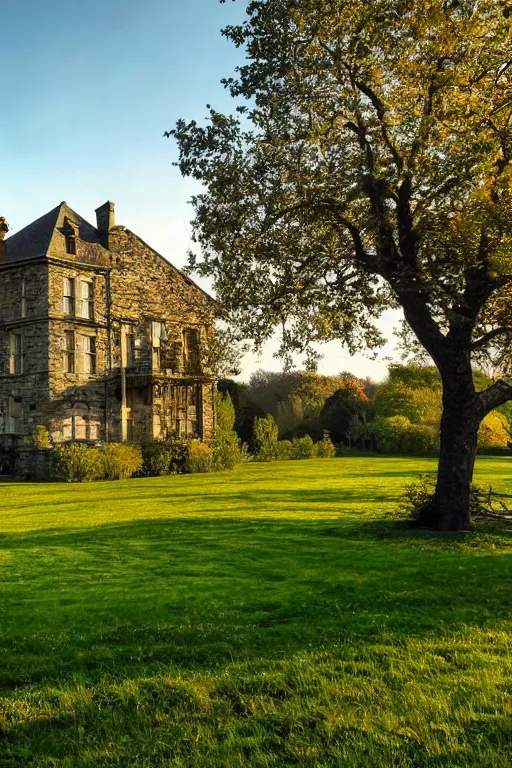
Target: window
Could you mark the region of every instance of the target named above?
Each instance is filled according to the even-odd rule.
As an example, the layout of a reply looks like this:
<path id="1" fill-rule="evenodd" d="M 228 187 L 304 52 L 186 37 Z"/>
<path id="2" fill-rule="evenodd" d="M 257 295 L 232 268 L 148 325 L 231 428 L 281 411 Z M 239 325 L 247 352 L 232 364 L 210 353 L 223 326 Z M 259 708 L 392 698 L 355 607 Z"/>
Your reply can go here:
<path id="1" fill-rule="evenodd" d="M 11 397 L 9 400 L 9 410 L 10 432 L 17 434 L 20 434 L 23 430 L 23 414 L 22 397 Z"/>
<path id="2" fill-rule="evenodd" d="M 64 314 L 74 316 L 75 314 L 75 278 L 63 278 L 63 308 Z"/>
<path id="3" fill-rule="evenodd" d="M 83 373 L 90 374 L 96 374 L 96 338 L 92 336 L 86 336 L 84 335 L 79 337 L 79 343 L 82 359 L 82 364 L 81 368 Z"/>
<path id="4" fill-rule="evenodd" d="M 62 423 L 62 437 L 64 441 L 71 440 L 73 439 L 73 417 L 69 417 L 64 419 Z"/>
<path id="5" fill-rule="evenodd" d="M 199 334 L 197 329 L 188 329 L 183 331 L 183 355 L 184 371 L 193 373 L 197 372 L 199 364 Z"/>
<path id="6" fill-rule="evenodd" d="M 75 373 L 75 335 L 74 331 L 65 331 L 64 344 L 64 349 L 63 370 L 67 373 Z"/>
<path id="7" fill-rule="evenodd" d="M 190 386 L 179 386 L 171 388 L 171 399 L 173 402 L 173 412 L 175 415 L 175 421 L 172 428 L 178 436 L 183 438 L 190 437 L 195 437 L 199 434 L 200 392 L 200 388 L 194 385 Z"/>
<path id="8" fill-rule="evenodd" d="M 21 332 L 11 332 L 9 338 L 10 347 L 9 368 L 10 374 L 23 374 L 23 340 Z"/>
<path id="9" fill-rule="evenodd" d="M 166 341 L 167 337 L 165 325 L 165 322 L 161 321 L 152 321 L 152 345 L 153 353 L 152 357 L 153 363 L 153 369 L 161 369 L 161 352 L 162 342 Z"/>
<path id="10" fill-rule="evenodd" d="M 94 287 L 92 282 L 81 280 L 80 285 L 79 312 L 80 317 L 92 320 L 94 315 Z"/>
<path id="11" fill-rule="evenodd" d="M 62 421 L 62 438 L 64 441 L 79 440 L 97 440 L 99 431 L 97 422 L 90 420 L 88 416 L 84 416 L 81 414 L 73 414 Z"/>
<path id="12" fill-rule="evenodd" d="M 66 244 L 66 251 L 68 254 L 75 255 L 76 253 L 76 236 L 73 234 L 68 234 L 65 236 Z"/>
<path id="13" fill-rule="evenodd" d="M 71 418 L 74 420 L 74 439 L 79 440 L 83 440 L 87 439 L 87 429 L 88 423 L 84 417 L 80 415 L 75 415 Z"/>
<path id="14" fill-rule="evenodd" d="M 25 292 L 26 288 L 25 279 L 22 279 L 21 288 L 21 318 L 25 318 L 27 315 L 27 307 L 26 296 Z"/>
<path id="15" fill-rule="evenodd" d="M 134 327 L 130 325 L 124 325 L 124 342 L 125 346 L 123 359 L 126 367 L 131 367 L 140 362 L 141 354 L 141 347 L 140 349 L 141 342 L 140 338 L 136 336 Z"/>

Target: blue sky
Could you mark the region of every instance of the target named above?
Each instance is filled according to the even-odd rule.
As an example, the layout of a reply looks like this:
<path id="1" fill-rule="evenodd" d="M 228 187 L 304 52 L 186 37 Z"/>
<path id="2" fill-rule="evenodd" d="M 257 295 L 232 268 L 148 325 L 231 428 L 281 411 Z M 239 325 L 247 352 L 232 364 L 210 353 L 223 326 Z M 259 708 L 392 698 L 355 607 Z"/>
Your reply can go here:
<path id="1" fill-rule="evenodd" d="M 206 114 L 206 103 L 228 112 L 232 107 L 219 79 L 230 74 L 244 55 L 220 35 L 220 29 L 243 18 L 245 2 L 219 4 L 218 0 L 26 0 L 16 0 L 2 6 L 2 44 L 0 48 L 0 70 L 2 74 L 2 116 L 0 122 L 1 173 L 0 210 L 15 232 L 64 200 L 87 219 L 94 221 L 94 209 L 108 198 L 116 203 L 116 222 L 125 224 L 178 266 L 185 264 L 191 209 L 186 203 L 194 188 L 190 180 L 183 180 L 172 164 L 177 152 L 172 140 L 162 139 L 163 131 L 172 127 L 178 117 L 201 120 Z M 350 357 L 339 343 L 326 345 L 321 370 L 328 374 L 350 369 L 357 374 L 382 378 L 386 363 Z M 259 362 L 252 354 L 246 358 L 243 379 L 258 367 L 280 369 L 272 354 L 276 345 L 269 344 Z M 395 318 L 385 318 L 382 325 L 389 334 Z"/>

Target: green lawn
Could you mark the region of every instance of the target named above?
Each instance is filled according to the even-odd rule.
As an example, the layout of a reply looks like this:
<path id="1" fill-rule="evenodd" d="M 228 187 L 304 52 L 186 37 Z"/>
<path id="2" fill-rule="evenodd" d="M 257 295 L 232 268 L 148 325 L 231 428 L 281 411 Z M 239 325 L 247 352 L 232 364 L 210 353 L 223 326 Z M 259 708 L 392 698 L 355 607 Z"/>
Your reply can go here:
<path id="1" fill-rule="evenodd" d="M 512 529 L 496 524 L 481 525 L 473 534 L 434 534 L 410 530 L 390 515 L 403 486 L 434 465 L 430 460 L 393 458 L 343 458 L 246 466 L 234 474 L 173 477 L 81 485 L 0 483 L 0 766 L 71 768 L 129 766 L 214 768 L 218 766 L 419 768 L 425 766 L 498 768 L 512 765 Z M 476 481 L 510 493 L 512 460 L 488 458 L 478 460 Z"/>

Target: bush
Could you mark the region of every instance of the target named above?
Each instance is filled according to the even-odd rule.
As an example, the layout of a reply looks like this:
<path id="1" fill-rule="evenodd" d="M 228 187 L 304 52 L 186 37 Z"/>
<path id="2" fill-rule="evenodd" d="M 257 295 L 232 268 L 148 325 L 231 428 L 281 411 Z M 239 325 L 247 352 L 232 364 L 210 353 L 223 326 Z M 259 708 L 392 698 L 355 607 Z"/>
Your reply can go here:
<path id="1" fill-rule="evenodd" d="M 272 415 L 268 415 L 264 418 L 256 418 L 254 422 L 254 428 L 253 437 L 255 457 L 256 461 L 271 461 L 277 458 L 278 434 L 278 427 Z"/>
<path id="2" fill-rule="evenodd" d="M 378 417 L 372 425 L 372 430 L 376 447 L 379 452 L 411 455 L 420 455 L 434 453 L 439 449 L 439 436 L 436 428 L 426 425 L 412 424 L 406 416 L 394 416 L 389 418 Z"/>
<path id="3" fill-rule="evenodd" d="M 90 452 L 97 451 L 99 455 L 99 464 L 101 468 L 101 479 L 108 480 L 113 480 L 126 479 L 131 477 L 142 469 L 143 463 L 142 452 L 140 446 L 132 444 L 121 443 L 123 444 L 105 444 L 97 448 L 88 448 Z"/>
<path id="4" fill-rule="evenodd" d="M 173 474 L 181 474 L 187 471 L 187 463 L 189 455 L 190 447 L 188 443 L 182 440 L 176 439 L 171 439 L 164 441 L 156 441 L 144 444 L 142 448 L 143 465 L 142 466 L 142 474 L 146 476 L 163 476 Z"/>
<path id="5" fill-rule="evenodd" d="M 314 451 L 314 444 L 312 439 L 308 434 L 300 438 L 293 438 L 292 443 L 292 447 L 291 458 L 295 460 L 307 459 L 312 458 Z"/>
<path id="6" fill-rule="evenodd" d="M 73 444 L 54 447 L 55 465 L 52 474 L 56 479 L 63 480 L 67 482 L 89 482 L 99 480 L 113 480 L 129 478 L 140 470 L 142 466 L 142 457 L 140 447 L 127 444 L 106 444 L 99 447 L 92 447 L 81 444 Z"/>
<path id="7" fill-rule="evenodd" d="M 280 440 L 277 444 L 277 460 L 287 460 L 291 459 L 292 455 L 292 444 L 290 440 Z"/>
<path id="8" fill-rule="evenodd" d="M 331 439 L 328 431 L 324 431 L 322 440 L 318 442 L 315 447 L 315 455 L 319 458 L 332 458 L 336 456 L 336 448 L 334 444 Z"/>
<path id="9" fill-rule="evenodd" d="M 213 444 L 212 459 L 212 469 L 216 471 L 229 470 L 233 470 L 236 466 L 242 462 L 242 456 L 240 448 L 239 438 L 235 432 L 225 433 L 217 431 L 216 432 Z"/>
<path id="10" fill-rule="evenodd" d="M 54 452 L 55 460 L 52 475 L 56 479 L 68 482 L 89 482 L 101 479 L 102 471 L 100 456 L 97 448 L 92 448 L 82 444 L 72 444 L 54 447 Z"/>
<path id="11" fill-rule="evenodd" d="M 212 468 L 216 471 L 229 470 L 233 469 L 242 462 L 242 456 L 240 446 L 240 441 L 237 434 L 234 430 L 235 416 L 235 410 L 229 394 L 223 395 L 217 392 L 216 399 L 216 426 L 213 444 L 212 459 Z"/>
<path id="12" fill-rule="evenodd" d="M 205 443 L 197 441 L 193 441 L 190 445 L 186 466 L 186 471 L 190 473 L 208 473 L 212 468 L 213 457 L 211 448 Z"/>

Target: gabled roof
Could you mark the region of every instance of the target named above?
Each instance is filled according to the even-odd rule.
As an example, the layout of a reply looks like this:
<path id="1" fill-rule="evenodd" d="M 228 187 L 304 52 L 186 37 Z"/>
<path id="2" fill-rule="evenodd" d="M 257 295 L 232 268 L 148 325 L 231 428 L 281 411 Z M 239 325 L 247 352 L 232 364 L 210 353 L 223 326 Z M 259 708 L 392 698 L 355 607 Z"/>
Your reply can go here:
<path id="1" fill-rule="evenodd" d="M 64 202 L 57 207 L 9 237 L 5 241 L 5 255 L 3 262 L 10 262 L 65 253 L 65 236 L 64 231 L 66 217 L 78 227 L 79 238 L 85 242 L 94 243 L 100 245 L 100 241 L 97 230 Z"/>

